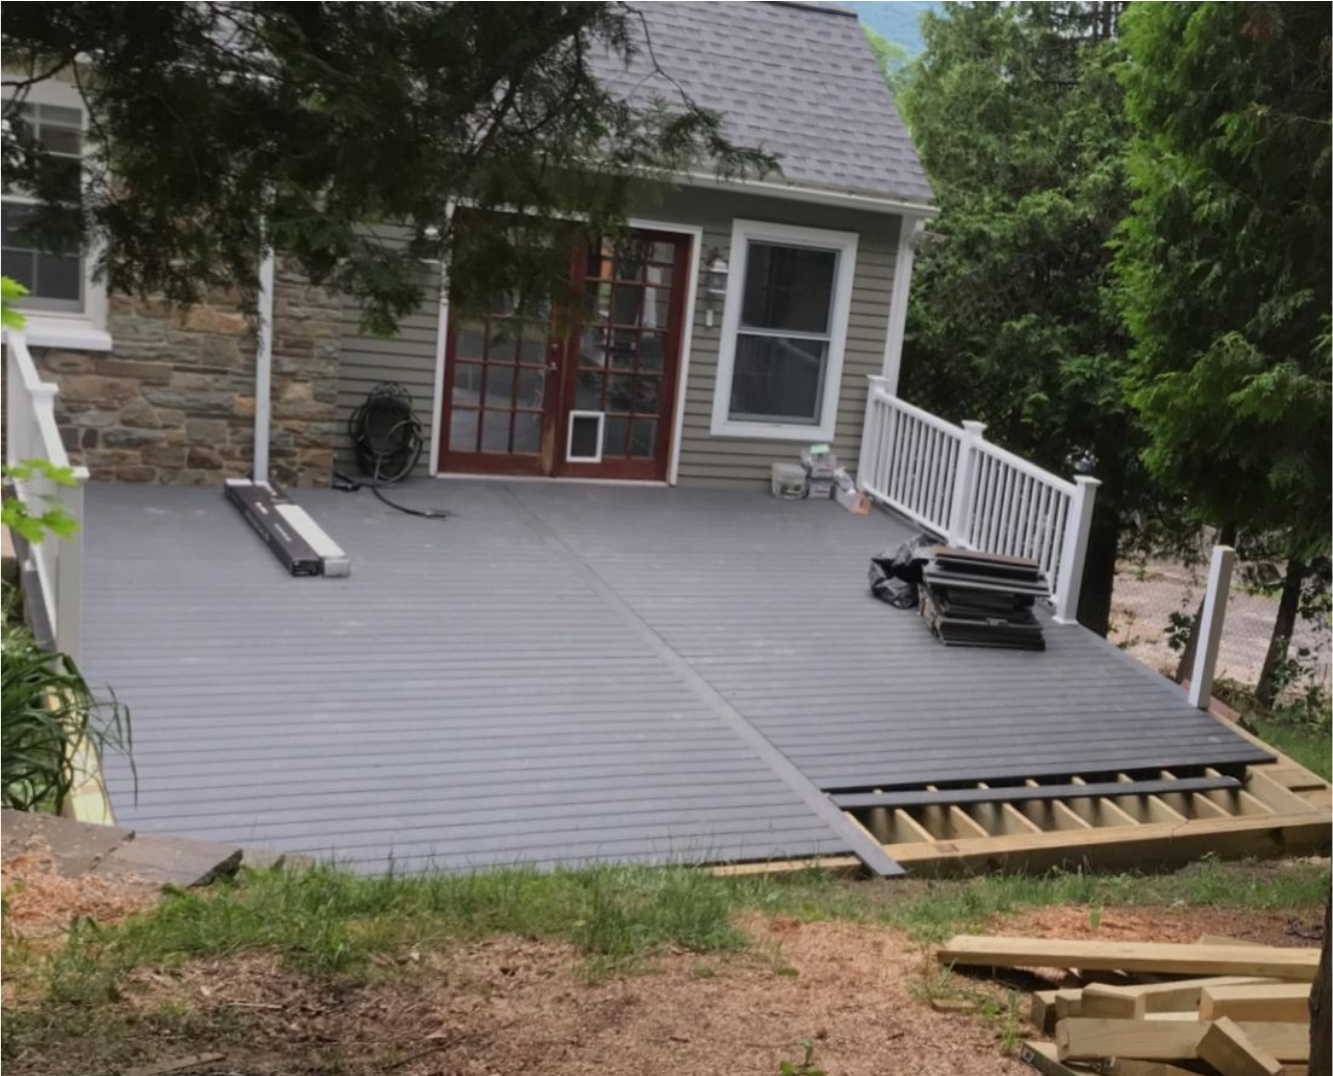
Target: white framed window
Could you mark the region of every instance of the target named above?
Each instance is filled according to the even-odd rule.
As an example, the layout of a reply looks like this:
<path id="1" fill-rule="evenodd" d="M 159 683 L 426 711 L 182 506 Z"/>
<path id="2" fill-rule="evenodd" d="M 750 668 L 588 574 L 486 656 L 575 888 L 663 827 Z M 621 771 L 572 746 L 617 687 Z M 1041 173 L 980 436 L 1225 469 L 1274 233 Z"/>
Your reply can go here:
<path id="1" fill-rule="evenodd" d="M 711 429 L 712 435 L 781 440 L 828 441 L 834 436 L 857 250 L 857 234 L 737 219 L 733 222 L 731 260 L 721 330 Z"/>
<path id="2" fill-rule="evenodd" d="M 89 251 L 71 250 L 55 251 L 37 250 L 21 236 L 22 226 L 32 211 L 34 199 L 23 189 L 6 184 L 0 197 L 0 225 L 2 272 L 26 286 L 30 293 L 20 302 L 20 309 L 27 318 L 26 333 L 31 344 L 93 350 L 109 350 L 112 342 L 106 330 L 106 289 L 92 277 L 93 256 Z M 20 116 L 56 160 L 68 162 L 72 171 L 81 174 L 81 160 L 85 151 L 87 123 L 82 101 L 75 87 L 52 79 L 32 86 L 20 107 Z"/>

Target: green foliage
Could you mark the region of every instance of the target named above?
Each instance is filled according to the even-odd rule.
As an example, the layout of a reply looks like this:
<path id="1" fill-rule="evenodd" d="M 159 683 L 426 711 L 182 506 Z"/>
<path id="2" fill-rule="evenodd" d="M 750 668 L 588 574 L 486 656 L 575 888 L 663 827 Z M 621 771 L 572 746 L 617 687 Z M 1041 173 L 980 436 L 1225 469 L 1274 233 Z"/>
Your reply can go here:
<path id="1" fill-rule="evenodd" d="M 779 1076 L 826 1076 L 825 1072 L 815 1064 L 813 1043 L 809 1040 L 802 1040 L 796 1044 L 801 1051 L 801 1058 L 796 1061 L 781 1058 L 778 1069 Z"/>
<path id="2" fill-rule="evenodd" d="M 902 395 L 953 420 L 978 419 L 988 423 L 987 437 L 1059 474 L 1088 469 L 1104 483 L 1098 493 L 1099 525 L 1112 531 L 1094 568 L 1110 583 L 1118 525 L 1162 512 L 1142 474 L 1134 422 L 1121 385 L 1129 346 L 1113 301 L 1114 281 L 1107 244 L 1129 205 L 1122 151 L 1128 132 L 1114 70 L 1122 55 L 1114 33 L 1117 5 L 1084 3 L 955 4 L 923 18 L 927 50 L 918 60 L 904 106 L 942 212 L 918 243 L 902 380 Z"/>
<path id="3" fill-rule="evenodd" d="M 1328 301 L 1333 274 L 1330 267 L 1329 27 L 1325 12 L 1311 5 L 1276 3 L 1133 4 L 1124 20 L 1127 60 L 1119 71 L 1135 132 L 1129 156 L 1135 199 L 1118 239 L 1119 300 L 1135 342 L 1127 380 L 1149 444 L 1143 458 L 1156 478 L 1185 497 L 1196 520 L 1282 534 L 1287 557 L 1306 558 L 1329 548 L 1330 487 L 1330 353 Z"/>
<path id="4" fill-rule="evenodd" d="M 24 296 L 28 295 L 28 289 L 18 282 L 7 276 L 0 276 L 0 327 L 7 329 L 22 329 L 27 321 L 22 313 L 15 308 L 15 304 Z"/>
<path id="5" fill-rule="evenodd" d="M 910 56 L 905 48 L 891 41 L 863 23 L 863 30 L 888 88 L 896 102 L 906 89 L 911 79 Z"/>
<path id="6" fill-rule="evenodd" d="M 103 699 L 94 696 L 74 662 L 68 656 L 42 651 L 24 629 L 5 624 L 2 643 L 3 665 L 0 669 L 0 805 L 21 810 L 59 810 L 75 784 L 89 776 L 80 766 L 75 752 L 82 743 L 100 753 L 107 748 L 130 751 L 129 712 L 113 698 Z"/>
<path id="7" fill-rule="evenodd" d="M 33 499 L 23 500 L 17 497 L 7 498 L 0 509 L 0 524 L 10 529 L 31 543 L 41 542 L 49 533 L 65 539 L 71 537 L 79 530 L 78 522 L 51 495 L 37 494 L 36 499 L 50 505 L 39 514 L 33 514 Z M 72 468 L 53 465 L 44 459 L 27 459 L 12 465 L 0 465 L 0 473 L 6 481 L 29 481 L 35 479 L 44 479 L 59 486 L 73 486 L 77 481 Z"/>
<path id="8" fill-rule="evenodd" d="M 36 191 L 42 205 L 28 234 L 44 248 L 101 240 L 100 268 L 116 291 L 158 293 L 187 304 L 215 286 L 238 285 L 251 296 L 257 284 L 257 253 L 272 246 L 293 257 L 312 279 L 365 300 L 370 328 L 386 332 L 423 300 L 421 261 L 449 257 L 456 302 L 475 306 L 502 290 L 541 296 L 564 274 L 570 232 L 597 236 L 622 224 L 632 185 L 708 165 L 725 175 L 772 170 L 772 155 L 731 145 L 716 114 L 698 107 L 666 79 L 644 84 L 631 103 L 617 98 L 592 76 L 589 57 L 604 52 L 621 59 L 650 52 L 631 9 L 612 3 L 513 4 L 328 2 L 297 4 L 79 3 L 16 8 L 2 26 L 6 65 L 32 77 L 73 77 L 88 107 L 95 140 L 82 195 L 58 160 L 44 153 L 15 111 L 26 87 L 4 106 L 6 179 Z M 482 212 L 448 216 L 446 206 L 466 199 Z M 513 229 L 505 212 L 520 214 L 525 226 Z"/>

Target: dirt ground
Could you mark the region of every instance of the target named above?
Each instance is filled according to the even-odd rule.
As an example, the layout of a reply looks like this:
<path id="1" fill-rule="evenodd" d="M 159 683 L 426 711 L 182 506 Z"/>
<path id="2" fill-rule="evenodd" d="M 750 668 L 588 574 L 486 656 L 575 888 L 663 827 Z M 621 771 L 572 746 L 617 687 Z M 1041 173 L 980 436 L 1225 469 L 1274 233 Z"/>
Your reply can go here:
<path id="1" fill-rule="evenodd" d="M 308 977 L 265 955 L 188 962 L 176 968 L 140 971 L 122 985 L 122 998 L 94 1024 L 71 1019 L 45 1047 L 18 1049 L 6 1060 L 6 1073 L 58 1076 L 92 1073 L 269 1076 L 318 1073 L 477 1076 L 538 1072 L 552 1076 L 626 1076 L 663 1072 L 775 1076 L 783 1059 L 800 1062 L 803 1040 L 812 1043 L 814 1067 L 832 1076 L 1017 1074 L 1030 1070 L 1002 1052 L 1000 1027 L 976 1015 L 936 1012 L 927 1002 L 939 981 L 929 950 L 886 928 L 842 922 L 811 923 L 753 914 L 741 921 L 756 945 L 735 955 L 666 953 L 622 974 L 591 981 L 581 955 L 563 945 L 506 937 L 381 961 L 361 983 Z M 1088 908 L 1059 907 L 996 919 L 992 932 L 1188 941 L 1206 932 L 1277 944 L 1308 945 L 1309 925 L 1288 916 L 1193 909 L 1101 908 L 1094 927 Z M 30 880 L 10 903 L 6 928 L 40 938 L 56 917 L 79 913 L 77 893 L 52 881 L 44 899 L 38 870 L 29 865 Z M 88 900 L 108 919 L 143 905 L 146 894 L 137 886 L 119 896 L 98 890 Z M 976 989 L 1003 1002 L 1007 988 L 982 983 Z"/>
<path id="2" fill-rule="evenodd" d="M 1167 644 L 1169 617 L 1174 611 L 1194 615 L 1206 589 L 1207 563 L 1192 567 L 1176 560 L 1152 560 L 1143 565 L 1121 563 L 1115 581 L 1109 638 L 1155 670 L 1174 673 L 1180 655 Z M 1277 614 L 1277 597 L 1247 591 L 1238 571 L 1230 594 L 1219 654 L 1217 675 L 1251 687 L 1257 683 Z M 1315 682 L 1328 686 L 1333 655 L 1333 636 L 1327 624 L 1301 619 L 1297 624 L 1292 652 L 1307 651 L 1301 662 L 1306 663 Z"/>

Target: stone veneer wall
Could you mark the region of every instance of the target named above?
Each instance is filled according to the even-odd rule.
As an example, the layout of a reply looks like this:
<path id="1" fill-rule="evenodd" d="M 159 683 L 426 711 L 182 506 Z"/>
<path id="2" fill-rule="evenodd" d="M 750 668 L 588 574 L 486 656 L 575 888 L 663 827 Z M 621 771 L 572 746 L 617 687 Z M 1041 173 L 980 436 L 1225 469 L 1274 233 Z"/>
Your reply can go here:
<path id="1" fill-rule="evenodd" d="M 71 454 L 99 480 L 204 485 L 248 474 L 253 458 L 255 332 L 233 297 L 219 294 L 186 311 L 156 301 L 111 295 L 107 322 L 114 349 L 108 353 L 33 348 L 35 359 L 58 385 L 57 417 Z M 340 297 L 311 285 L 288 267 L 280 267 L 275 285 L 270 452 L 270 478 L 283 486 L 325 486 L 332 478 L 341 308 Z"/>

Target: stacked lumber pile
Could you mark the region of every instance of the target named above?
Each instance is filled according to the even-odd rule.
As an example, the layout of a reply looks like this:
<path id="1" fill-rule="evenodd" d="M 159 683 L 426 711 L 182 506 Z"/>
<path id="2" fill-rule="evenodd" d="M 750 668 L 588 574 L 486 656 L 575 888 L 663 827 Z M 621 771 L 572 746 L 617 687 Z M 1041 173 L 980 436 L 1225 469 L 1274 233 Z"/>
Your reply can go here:
<path id="1" fill-rule="evenodd" d="M 932 559 L 924 565 L 922 573 L 923 590 L 921 612 L 931 630 L 945 645 L 990 647 L 1030 650 L 1045 650 L 1043 632 L 1032 610 L 1036 599 L 1049 595 L 1049 584 L 1036 561 L 937 545 L 927 550 Z"/>
<path id="2" fill-rule="evenodd" d="M 1032 1023 L 1055 1041 L 1024 1043 L 1023 1059 L 1048 1076 L 1201 1076 L 1306 1076 L 1310 1045 L 1309 993 L 1319 962 L 1319 950 L 1269 947 L 1220 939 L 1203 939 L 1197 944 L 1136 943 L 972 936 L 957 936 L 937 951 L 938 960 L 945 965 L 997 968 L 1060 969 L 1077 974 L 1079 987 L 1038 992 L 1033 996 Z"/>

